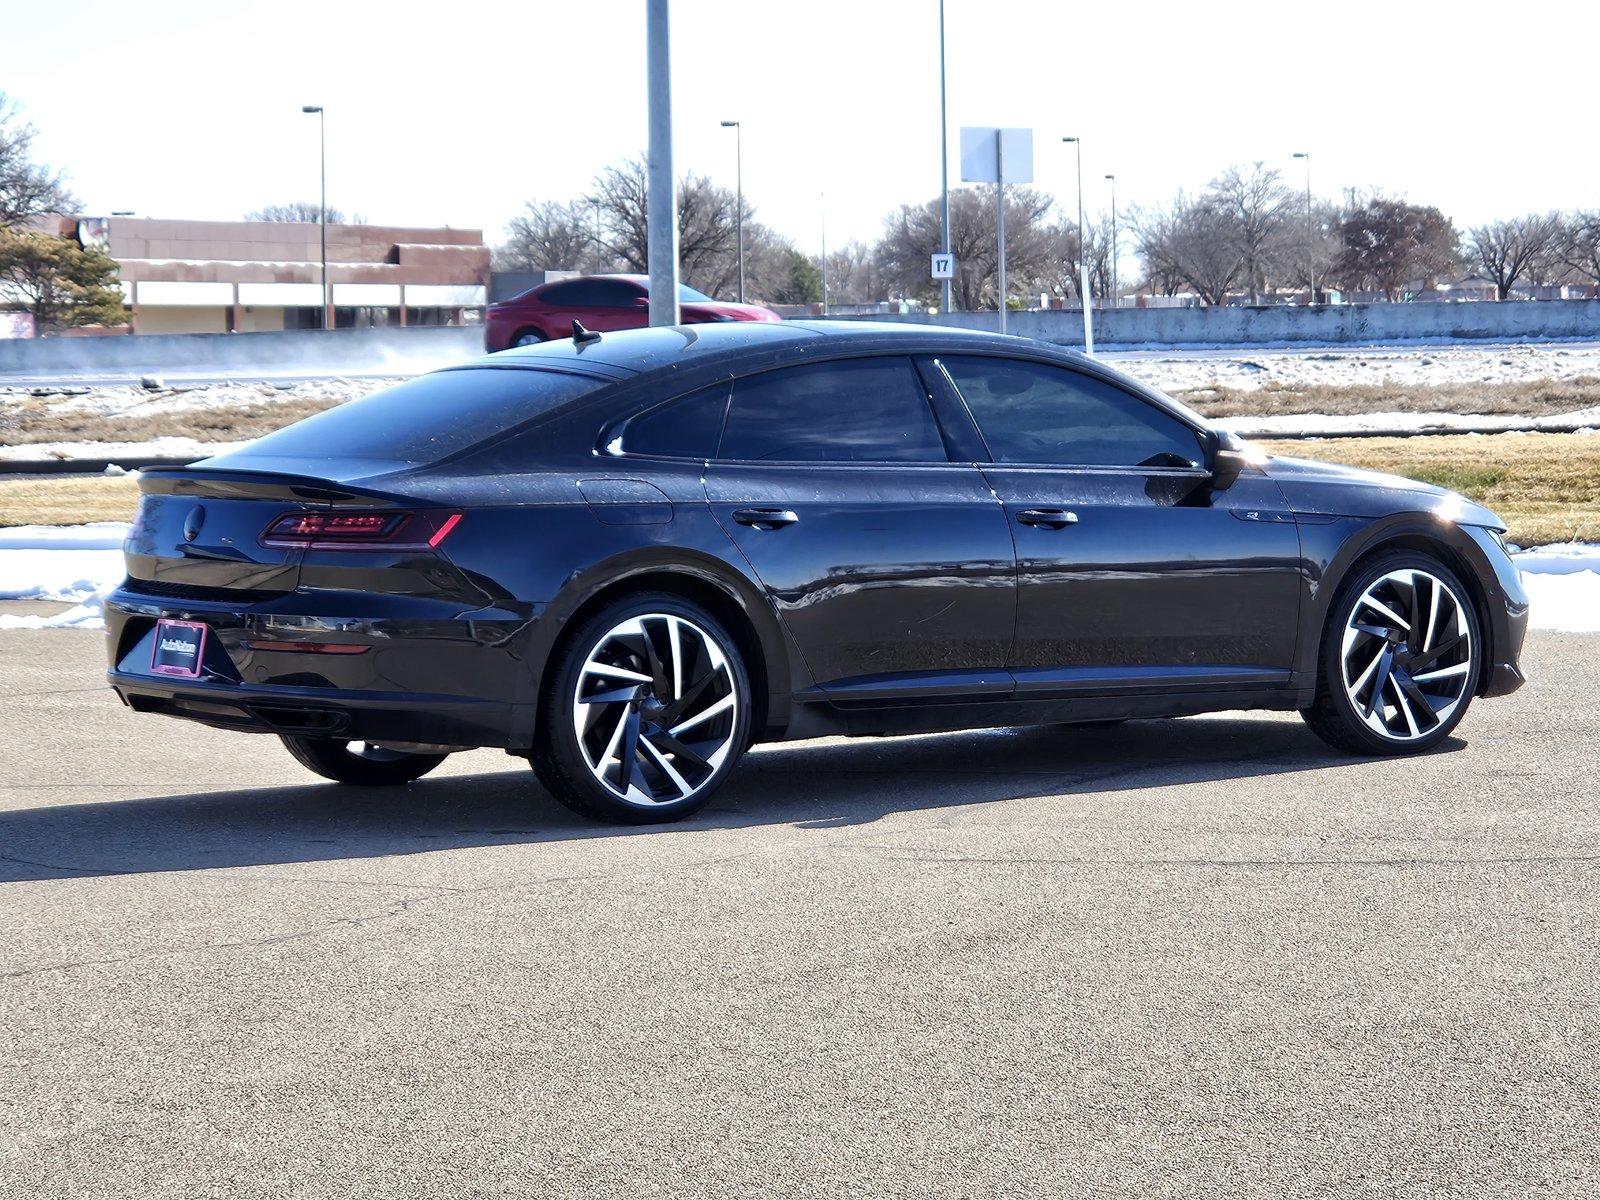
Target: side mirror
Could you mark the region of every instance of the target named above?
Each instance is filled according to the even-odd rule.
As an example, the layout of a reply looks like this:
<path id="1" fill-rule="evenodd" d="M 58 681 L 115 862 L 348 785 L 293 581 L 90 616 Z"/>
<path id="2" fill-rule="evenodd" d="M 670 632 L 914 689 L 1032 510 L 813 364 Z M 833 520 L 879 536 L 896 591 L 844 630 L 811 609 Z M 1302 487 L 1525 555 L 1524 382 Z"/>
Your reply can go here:
<path id="1" fill-rule="evenodd" d="M 1235 435 L 1230 432 L 1213 430 L 1207 433 L 1205 450 L 1207 469 L 1211 472 L 1213 488 L 1219 491 L 1229 488 L 1247 467 L 1259 465 L 1259 456 Z"/>

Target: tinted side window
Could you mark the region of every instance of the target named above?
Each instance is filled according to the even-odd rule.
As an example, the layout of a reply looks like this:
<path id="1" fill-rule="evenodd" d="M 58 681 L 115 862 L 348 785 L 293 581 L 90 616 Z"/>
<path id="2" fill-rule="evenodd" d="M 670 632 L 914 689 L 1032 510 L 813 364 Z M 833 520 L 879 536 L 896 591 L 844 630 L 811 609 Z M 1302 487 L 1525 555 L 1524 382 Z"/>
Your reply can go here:
<path id="1" fill-rule="evenodd" d="M 946 461 L 946 452 L 922 386 L 908 358 L 876 358 L 814 364 L 770 372 L 737 381 L 719 454 L 724 459 L 755 461 L 883 461 L 915 462 Z"/>
<path id="2" fill-rule="evenodd" d="M 1092 376 L 1045 364 L 986 357 L 940 356 L 940 360 L 965 399 L 996 462 L 1134 467 L 1199 465 L 1203 458 L 1198 435 L 1188 426 L 1140 398 Z"/>
<path id="3" fill-rule="evenodd" d="M 624 428 L 622 439 L 624 452 L 687 458 L 709 458 L 715 455 L 729 393 L 729 385 L 723 382 L 633 417 Z"/>
<path id="4" fill-rule="evenodd" d="M 584 302 L 599 307 L 625 307 L 633 305 L 635 298 L 643 295 L 642 291 L 633 285 L 622 281 L 610 280 L 595 280 L 589 285 L 591 292 Z"/>
<path id="5" fill-rule="evenodd" d="M 587 303 L 588 285 L 584 280 L 572 280 L 554 284 L 538 292 L 538 300 L 553 305 L 573 305 Z"/>

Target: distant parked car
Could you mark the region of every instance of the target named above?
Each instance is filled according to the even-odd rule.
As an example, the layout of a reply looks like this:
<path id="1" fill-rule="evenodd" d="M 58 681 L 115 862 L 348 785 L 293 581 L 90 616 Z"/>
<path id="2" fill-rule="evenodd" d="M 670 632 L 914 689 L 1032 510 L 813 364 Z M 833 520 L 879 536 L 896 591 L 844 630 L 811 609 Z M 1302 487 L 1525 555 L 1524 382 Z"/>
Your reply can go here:
<path id="1" fill-rule="evenodd" d="M 486 314 L 486 349 L 491 352 L 570 336 L 575 318 L 587 329 L 604 332 L 645 327 L 648 323 L 649 277 L 636 275 L 599 275 L 564 279 L 541 285 L 512 299 L 491 305 Z M 778 322 L 779 316 L 763 306 L 719 302 L 685 285 L 679 285 L 680 321 L 684 324 L 716 322 Z"/>

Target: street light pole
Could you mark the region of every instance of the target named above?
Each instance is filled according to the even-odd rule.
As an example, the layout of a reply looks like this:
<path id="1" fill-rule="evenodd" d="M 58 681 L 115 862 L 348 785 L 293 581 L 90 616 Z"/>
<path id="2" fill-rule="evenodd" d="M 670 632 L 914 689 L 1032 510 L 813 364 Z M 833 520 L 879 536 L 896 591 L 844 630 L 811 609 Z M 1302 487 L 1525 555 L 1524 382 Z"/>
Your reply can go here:
<path id="1" fill-rule="evenodd" d="M 736 218 L 738 271 L 738 288 L 737 299 L 742 305 L 745 301 L 745 280 L 744 247 L 742 228 L 743 209 L 742 192 L 742 126 L 740 121 L 721 121 L 721 126 L 725 128 L 734 128 L 736 132 L 736 160 L 737 214 Z"/>
<path id="2" fill-rule="evenodd" d="M 301 112 L 308 114 L 316 114 L 319 118 L 319 148 L 321 183 L 319 218 L 321 242 L 322 324 L 324 329 L 332 327 L 332 311 L 328 273 L 327 234 L 326 155 L 325 142 L 325 112 L 321 105 L 304 105 Z"/>
<path id="3" fill-rule="evenodd" d="M 941 252 L 948 256 L 950 252 L 950 218 L 948 176 L 948 129 L 946 100 L 945 7 L 944 0 L 939 0 L 940 92 L 941 210 Z M 952 312 L 952 280 L 946 277 L 942 282 L 941 312 Z"/>
<path id="4" fill-rule="evenodd" d="M 673 172 L 672 122 L 668 0 L 647 0 L 647 30 L 648 163 L 647 176 L 647 259 L 650 282 L 649 321 L 651 326 L 670 326 L 679 324 L 679 250 L 675 178 Z"/>
<path id="5" fill-rule="evenodd" d="M 1310 152 L 1294 152 L 1293 158 L 1305 160 L 1306 172 L 1306 234 L 1308 283 L 1308 304 L 1315 304 L 1317 295 L 1315 275 L 1315 261 Z"/>
<path id="6" fill-rule="evenodd" d="M 1087 260 L 1087 233 L 1084 223 L 1081 141 L 1078 137 L 1062 137 L 1061 142 L 1073 144 L 1076 153 L 1077 203 L 1077 216 L 1079 240 L 1079 280 L 1084 336 L 1084 350 L 1086 354 L 1093 354 L 1092 307 Z"/>
<path id="7" fill-rule="evenodd" d="M 1118 236 L 1115 182 L 1115 174 L 1108 174 L 1103 177 L 1111 184 L 1111 277 L 1111 304 L 1113 308 L 1119 307 L 1120 297 L 1118 278 Z"/>
<path id="8" fill-rule="evenodd" d="M 822 313 L 823 318 L 828 315 L 829 302 L 828 287 L 828 261 L 826 237 L 826 198 L 825 193 L 819 193 L 821 253 Z"/>

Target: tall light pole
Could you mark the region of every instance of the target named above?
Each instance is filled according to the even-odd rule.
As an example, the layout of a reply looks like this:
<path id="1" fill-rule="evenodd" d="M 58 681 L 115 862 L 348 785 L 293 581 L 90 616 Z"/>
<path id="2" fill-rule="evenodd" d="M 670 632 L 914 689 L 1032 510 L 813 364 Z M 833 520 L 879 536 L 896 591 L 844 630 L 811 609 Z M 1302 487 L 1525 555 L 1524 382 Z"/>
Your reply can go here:
<path id="1" fill-rule="evenodd" d="M 679 251 L 675 178 L 673 174 L 671 84 L 668 0 L 648 0 L 647 20 L 648 167 L 647 172 L 647 256 L 650 281 L 649 321 L 652 326 L 678 325 L 680 316 L 678 291 Z"/>
<path id="2" fill-rule="evenodd" d="M 1305 159 L 1306 177 L 1306 232 L 1308 287 L 1308 304 L 1316 304 L 1315 258 L 1311 176 L 1311 156 L 1309 152 L 1293 152 L 1293 159 Z"/>
<path id="3" fill-rule="evenodd" d="M 950 218 L 948 176 L 948 129 L 946 99 L 945 12 L 944 0 L 939 0 L 940 92 L 941 207 L 941 252 L 948 256 L 950 252 Z M 941 312 L 952 312 L 952 280 L 946 277 L 942 282 Z"/>
<path id="4" fill-rule="evenodd" d="M 303 105 L 302 112 L 306 114 L 316 114 L 319 119 L 319 148 L 321 183 L 321 192 L 319 208 L 319 219 L 321 239 L 321 277 L 323 297 L 322 328 L 330 328 L 332 311 L 329 280 L 328 276 L 327 233 L 325 113 L 321 105 Z"/>
<path id="5" fill-rule="evenodd" d="M 820 228 L 821 238 L 821 272 L 822 294 L 822 314 L 825 318 L 828 314 L 829 301 L 828 296 L 828 262 L 826 236 L 826 200 L 825 193 L 819 193 Z"/>
<path id="6" fill-rule="evenodd" d="M 1114 174 L 1107 174 L 1103 178 L 1110 183 L 1111 209 L 1111 304 L 1113 308 L 1119 307 L 1120 293 L 1118 283 L 1118 237 L 1115 183 L 1116 178 Z"/>
<path id="7" fill-rule="evenodd" d="M 1078 137 L 1062 137 L 1061 142 L 1073 144 L 1076 155 L 1077 205 L 1077 219 L 1079 238 L 1079 280 L 1084 336 L 1084 349 L 1086 354 L 1093 354 L 1092 308 L 1087 259 L 1087 232 L 1084 223 L 1081 142 Z"/>
<path id="8" fill-rule="evenodd" d="M 721 127 L 736 129 L 736 168 L 737 202 L 736 217 L 738 272 L 738 288 L 737 299 L 742 305 L 745 301 L 745 281 L 744 248 L 742 229 L 743 206 L 742 195 L 742 126 L 740 121 L 721 121 Z"/>

